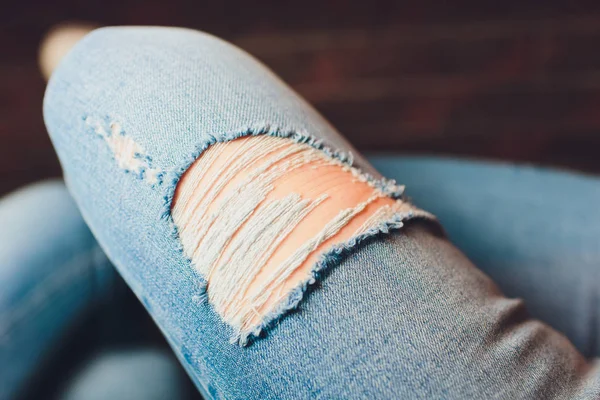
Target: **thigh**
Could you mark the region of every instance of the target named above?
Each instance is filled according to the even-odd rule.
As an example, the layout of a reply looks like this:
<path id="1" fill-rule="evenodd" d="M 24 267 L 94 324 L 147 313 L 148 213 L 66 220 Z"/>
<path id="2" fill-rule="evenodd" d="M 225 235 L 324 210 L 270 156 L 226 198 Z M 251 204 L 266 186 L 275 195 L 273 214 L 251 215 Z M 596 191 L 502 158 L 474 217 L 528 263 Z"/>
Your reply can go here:
<path id="1" fill-rule="evenodd" d="M 600 278 L 600 182 L 597 178 L 553 170 L 506 164 L 459 161 L 447 159 L 404 157 L 373 157 L 372 161 L 383 173 L 407 184 L 408 194 L 416 203 L 437 215 L 454 243 L 482 270 L 493 279 L 508 296 L 522 297 L 531 313 L 567 335 L 580 351 L 589 356 L 598 356 L 600 349 L 598 345 L 600 326 L 599 308 Z"/>

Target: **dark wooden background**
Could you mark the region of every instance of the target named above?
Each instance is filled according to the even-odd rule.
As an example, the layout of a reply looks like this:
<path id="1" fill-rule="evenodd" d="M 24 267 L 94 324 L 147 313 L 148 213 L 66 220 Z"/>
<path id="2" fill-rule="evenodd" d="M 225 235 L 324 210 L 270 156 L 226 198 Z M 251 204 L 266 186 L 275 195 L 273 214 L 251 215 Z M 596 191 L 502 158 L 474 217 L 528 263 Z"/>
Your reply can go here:
<path id="1" fill-rule="evenodd" d="M 114 0 L 22 0 L 3 3 L 0 20 L 0 195 L 28 182 L 61 174 L 42 122 L 41 103 L 45 84 L 37 68 L 37 48 L 44 33 L 56 23 L 76 20 L 103 25 L 141 24 L 187 26 L 216 34 L 245 48 L 270 66 L 328 117 L 360 150 L 461 155 L 561 166 L 595 173 L 600 172 L 600 1 L 525 1 L 353 1 L 345 0 L 245 1 L 156 0 L 136 1 Z"/>

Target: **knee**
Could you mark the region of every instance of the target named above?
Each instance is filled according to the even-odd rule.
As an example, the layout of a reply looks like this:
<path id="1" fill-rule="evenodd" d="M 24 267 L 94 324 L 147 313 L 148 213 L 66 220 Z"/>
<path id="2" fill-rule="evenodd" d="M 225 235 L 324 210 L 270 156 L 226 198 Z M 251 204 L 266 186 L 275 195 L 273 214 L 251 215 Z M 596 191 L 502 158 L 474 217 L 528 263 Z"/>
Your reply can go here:
<path id="1" fill-rule="evenodd" d="M 344 165 L 309 145 L 297 143 L 289 139 L 260 135 L 213 145 L 192 165 L 179 182 L 172 207 L 172 214 L 179 231 L 184 250 L 196 268 L 207 280 L 207 292 L 209 300 L 225 321 L 240 331 L 251 330 L 295 288 L 310 278 L 313 266 L 329 249 L 373 228 L 400 210 L 406 204 L 389 197 L 373 186 L 357 171 Z"/>

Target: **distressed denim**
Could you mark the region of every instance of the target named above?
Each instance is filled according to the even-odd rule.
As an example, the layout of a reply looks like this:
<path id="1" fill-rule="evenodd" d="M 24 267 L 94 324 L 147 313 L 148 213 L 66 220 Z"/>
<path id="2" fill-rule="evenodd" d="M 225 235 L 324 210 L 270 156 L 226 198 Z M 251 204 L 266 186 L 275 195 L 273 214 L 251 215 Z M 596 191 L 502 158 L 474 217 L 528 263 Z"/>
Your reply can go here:
<path id="1" fill-rule="evenodd" d="M 429 159 L 389 156 L 370 158 L 374 165 L 389 177 L 403 179 L 409 185 L 411 197 L 419 204 L 424 204 L 441 219 L 450 236 L 508 294 L 524 298 L 531 313 L 565 334 L 588 357 L 598 357 L 597 315 L 599 231 L 600 223 L 596 214 L 582 211 L 592 209 L 600 200 L 600 181 L 594 178 L 541 169 L 438 159 Z M 4 331 L 18 323 L 28 342 L 3 340 L 0 370 L 9 372 L 0 375 L 1 398 L 12 398 L 17 388 L 24 385 L 60 338 L 47 333 L 63 331 L 81 313 L 67 314 L 66 318 L 44 317 L 44 330 L 37 323 L 39 308 L 19 306 L 40 299 L 36 286 L 45 291 L 45 270 L 63 276 L 62 270 L 72 263 L 62 263 L 63 258 L 85 253 L 96 246 L 69 196 L 60 182 L 47 182 L 18 191 L 0 201 L 0 220 L 5 222 L 1 245 L 3 293 L 21 286 L 20 299 L 0 304 L 4 315 L 19 313 L 20 319 L 2 319 Z M 65 394 L 66 398 L 88 398 L 91 393 L 101 398 L 127 393 L 127 398 L 164 398 L 164 393 L 170 393 L 169 398 L 179 398 L 179 380 L 159 354 L 122 351 L 97 359 L 77 375 Z M 61 280 L 53 287 L 65 297 L 69 296 L 71 306 L 87 308 L 93 296 L 106 297 L 107 279 L 95 280 L 110 273 L 105 260 L 82 265 L 82 273 L 72 275 L 78 279 Z M 40 302 L 45 314 L 61 314 L 65 301 Z M 538 233 L 534 242 L 514 232 L 528 232 L 533 229 Z M 542 230 L 538 226 L 552 225 L 561 228 Z M 576 202 L 576 207 L 569 206 L 568 199 Z M 491 235 L 480 235 L 482 228 Z M 149 358 L 155 366 L 147 368 Z M 49 250 L 57 256 L 48 258 Z M 92 282 L 105 282 L 100 286 Z"/>
<path id="2" fill-rule="evenodd" d="M 206 300 L 204 277 L 197 274 L 184 254 L 169 211 L 175 187 L 181 175 L 209 145 L 244 135 L 265 134 L 288 137 L 311 145 L 363 170 L 384 188 L 392 187 L 319 115 L 261 64 L 222 40 L 198 32 L 169 28 L 106 28 L 87 35 L 63 61 L 49 83 L 44 104 L 45 121 L 62 164 L 67 185 L 92 232 L 112 262 L 154 318 L 201 393 L 207 398 L 274 399 L 322 398 L 597 398 L 600 394 L 598 363 L 587 361 L 564 336 L 538 321 L 527 318 L 523 301 L 504 297 L 495 284 L 446 239 L 434 221 L 398 219 L 328 255 L 325 265 L 316 278 L 264 332 L 245 346 L 229 343 L 233 332 Z M 115 156 L 115 149 L 126 149 L 131 156 L 125 159 Z"/>

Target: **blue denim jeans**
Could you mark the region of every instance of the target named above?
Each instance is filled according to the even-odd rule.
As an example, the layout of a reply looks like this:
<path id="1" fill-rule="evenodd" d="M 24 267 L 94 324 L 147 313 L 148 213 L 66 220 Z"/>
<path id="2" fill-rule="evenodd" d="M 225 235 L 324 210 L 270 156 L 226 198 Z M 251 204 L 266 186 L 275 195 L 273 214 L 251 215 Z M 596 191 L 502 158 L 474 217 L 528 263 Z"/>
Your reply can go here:
<path id="1" fill-rule="evenodd" d="M 374 165 L 388 176 L 404 180 L 409 186 L 413 199 L 437 214 L 453 241 L 510 296 L 524 299 L 531 314 L 566 335 L 585 357 L 592 359 L 598 356 L 598 278 L 598 216 L 590 212 L 600 199 L 600 180 L 568 173 L 526 167 L 435 159 L 389 156 L 370 158 Z M 87 257 L 97 246 L 61 182 L 49 182 L 35 185 L 6 197 L 0 201 L 0 220 L 6 223 L 0 229 L 0 245 L 2 300 L 0 304 L 2 335 L 0 350 L 0 398 L 11 398 L 31 380 L 39 365 L 65 337 L 65 333 L 77 318 L 94 310 L 92 306 L 104 300 L 114 284 L 113 271 L 102 252 L 95 251 L 95 257 Z M 155 351 L 121 351 L 95 359 L 77 375 L 64 393 L 65 399 L 113 398 L 142 399 L 183 398 L 181 378 L 165 356 Z M 536 231 L 536 241 L 521 232 Z M 576 207 L 567 206 L 567 198 L 576 201 Z M 562 229 L 539 229 L 550 224 Z M 520 373 L 515 372 L 515 379 L 521 379 Z"/>
<path id="2" fill-rule="evenodd" d="M 154 28 L 109 28 L 92 32 L 67 56 L 50 81 L 44 104 L 45 121 L 60 158 L 69 190 L 98 243 L 155 320 L 200 392 L 207 398 L 274 399 L 317 398 L 595 398 L 600 397 L 600 373 L 597 361 L 587 360 L 564 335 L 526 314 L 524 300 L 505 297 L 492 280 L 448 241 L 435 221 L 411 220 L 408 214 L 326 256 L 326 268 L 315 272 L 315 278 L 261 333 L 243 345 L 231 344 L 232 329 L 205 299 L 206 282 L 185 256 L 169 210 L 178 179 L 209 145 L 247 135 L 275 135 L 307 143 L 366 173 L 384 189 L 389 185 L 329 124 L 262 65 L 238 49 L 209 35 L 182 29 Z M 532 170 L 382 158 L 376 163 L 382 172 L 408 186 L 408 195 L 438 214 L 456 240 L 511 294 L 530 300 L 534 313 L 561 329 L 589 357 L 595 356 L 598 327 L 598 221 L 592 208 L 600 197 L 597 180 L 549 174 Z M 125 160 L 117 155 L 115 140 L 125 143 L 131 157 Z"/>
<path id="3" fill-rule="evenodd" d="M 131 299 L 125 295 L 125 286 L 91 234 L 62 181 L 48 181 L 26 187 L 0 199 L 0 345 L 0 399 L 25 398 L 105 399 L 186 399 L 189 387 L 176 360 L 157 343 L 134 326 L 148 328 L 147 318 L 136 313 L 139 309 L 130 306 Z M 135 334 L 135 340 L 125 339 Z M 84 354 L 72 355 L 75 350 Z"/>

